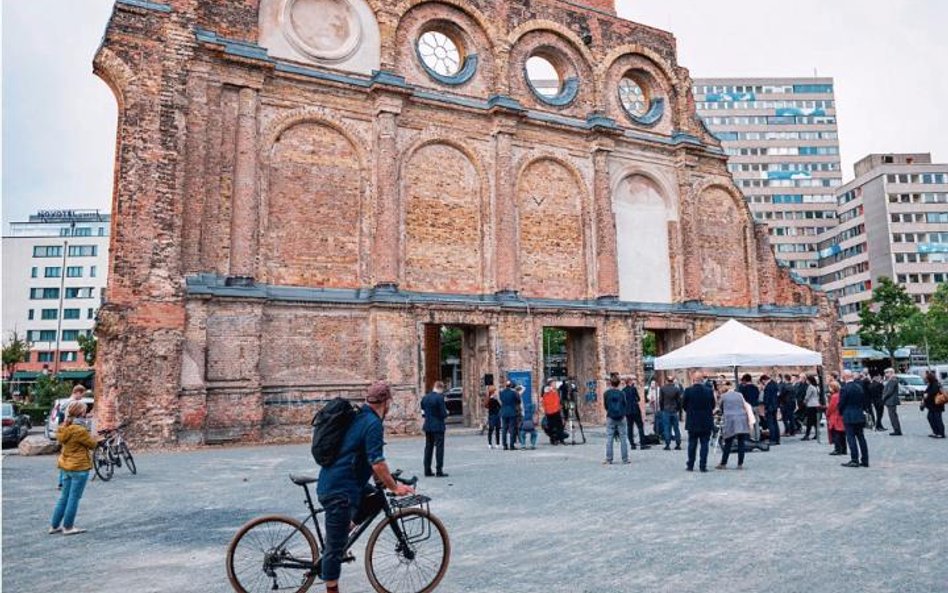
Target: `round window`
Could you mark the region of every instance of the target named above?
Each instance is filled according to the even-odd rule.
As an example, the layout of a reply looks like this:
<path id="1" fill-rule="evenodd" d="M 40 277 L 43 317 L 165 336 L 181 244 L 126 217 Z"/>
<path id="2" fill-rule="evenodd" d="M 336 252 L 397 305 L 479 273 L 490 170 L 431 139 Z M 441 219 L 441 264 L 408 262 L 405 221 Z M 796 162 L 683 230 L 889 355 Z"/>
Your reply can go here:
<path id="1" fill-rule="evenodd" d="M 553 64 L 545 58 L 540 56 L 534 55 L 529 58 L 526 62 L 527 79 L 535 92 L 543 97 L 550 98 L 557 97 L 561 92 L 563 88 L 562 76 Z"/>
<path id="2" fill-rule="evenodd" d="M 462 67 L 462 52 L 458 43 L 441 31 L 434 30 L 423 33 L 418 39 L 417 48 L 424 65 L 432 71 L 442 76 L 448 77 L 457 75 Z"/>
<path id="3" fill-rule="evenodd" d="M 625 76 L 619 83 L 619 99 L 624 109 L 633 117 L 640 118 L 646 115 L 650 109 L 650 100 L 646 92 L 639 83 L 633 79 Z"/>

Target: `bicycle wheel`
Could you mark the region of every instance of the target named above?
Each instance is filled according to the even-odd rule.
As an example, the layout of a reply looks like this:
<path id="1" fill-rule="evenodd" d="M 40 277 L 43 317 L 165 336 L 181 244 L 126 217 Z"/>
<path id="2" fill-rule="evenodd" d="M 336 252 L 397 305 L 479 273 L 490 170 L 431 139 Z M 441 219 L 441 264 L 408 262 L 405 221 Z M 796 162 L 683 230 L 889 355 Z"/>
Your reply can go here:
<path id="1" fill-rule="evenodd" d="M 113 474 L 114 470 L 108 448 L 104 443 L 99 443 L 93 451 L 93 465 L 96 475 L 103 481 L 109 481 Z"/>
<path id="2" fill-rule="evenodd" d="M 250 593 L 280 591 L 303 593 L 308 590 L 317 576 L 315 566 L 319 559 L 318 546 L 311 532 L 299 520 L 282 516 L 264 516 L 255 519 L 244 525 L 233 538 L 228 548 L 226 559 L 228 579 L 236 593 Z"/>
<path id="3" fill-rule="evenodd" d="M 135 464 L 134 460 L 126 443 L 122 442 L 119 447 L 119 453 L 126 465 L 126 466 L 133 475 L 137 473 L 137 468 Z"/>
<path id="4" fill-rule="evenodd" d="M 365 561 L 366 572 L 372 587 L 379 593 L 427 593 L 434 590 L 446 573 L 450 557 L 450 544 L 446 529 L 440 521 L 428 512 L 419 508 L 407 508 L 382 521 L 373 531 L 367 543 Z M 396 535 L 393 522 L 397 524 L 404 535 L 404 542 Z"/>

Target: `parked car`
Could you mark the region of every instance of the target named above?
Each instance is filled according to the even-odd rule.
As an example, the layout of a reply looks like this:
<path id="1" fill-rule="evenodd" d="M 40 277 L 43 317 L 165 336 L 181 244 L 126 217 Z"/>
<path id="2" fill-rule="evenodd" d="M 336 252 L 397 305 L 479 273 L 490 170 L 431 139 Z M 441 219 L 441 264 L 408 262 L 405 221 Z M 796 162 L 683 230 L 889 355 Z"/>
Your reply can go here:
<path id="1" fill-rule="evenodd" d="M 897 374 L 896 377 L 899 383 L 899 393 L 901 398 L 915 401 L 919 401 L 924 398 L 926 386 L 925 382 L 920 376 L 911 374 Z"/>
<path id="2" fill-rule="evenodd" d="M 17 446 L 28 435 L 30 427 L 29 417 L 24 414 L 17 414 L 12 404 L 4 402 L 2 405 L 2 447 Z"/>
<path id="3" fill-rule="evenodd" d="M 449 414 L 452 419 L 460 419 L 463 415 L 463 393 L 462 388 L 453 388 L 445 392 L 445 403 Z"/>
<path id="4" fill-rule="evenodd" d="M 66 407 L 72 398 L 63 398 L 55 401 L 46 421 L 45 432 L 46 437 L 51 440 L 55 440 L 57 431 L 60 421 L 60 416 L 65 414 Z M 87 414 L 91 414 L 94 403 L 94 398 L 87 395 L 81 401 L 86 404 L 87 410 Z"/>

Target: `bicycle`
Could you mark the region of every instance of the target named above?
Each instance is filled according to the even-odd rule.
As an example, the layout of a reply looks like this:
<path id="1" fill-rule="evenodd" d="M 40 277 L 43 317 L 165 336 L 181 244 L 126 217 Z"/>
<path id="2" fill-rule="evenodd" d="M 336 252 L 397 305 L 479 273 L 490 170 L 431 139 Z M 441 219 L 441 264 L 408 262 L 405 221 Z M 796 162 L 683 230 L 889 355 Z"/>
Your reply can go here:
<path id="1" fill-rule="evenodd" d="M 124 464 L 134 476 L 137 472 L 137 467 L 128 446 L 121 433 L 121 431 L 127 424 L 123 424 L 115 428 L 101 430 L 97 432 L 104 437 L 98 444 L 93 452 L 93 465 L 96 475 L 103 481 L 108 481 L 112 478 L 115 467 L 120 467 Z"/>
<path id="2" fill-rule="evenodd" d="M 377 482 L 369 498 L 375 497 L 376 507 L 350 532 L 344 551 L 343 563 L 354 562 L 356 558 L 348 551 L 381 513 L 385 517 L 370 534 L 365 551 L 365 569 L 371 585 L 379 593 L 429 593 L 437 587 L 446 572 L 450 556 L 450 544 L 446 528 L 428 509 L 429 497 L 418 494 L 400 497 L 388 492 Z M 308 485 L 318 482 L 316 477 L 290 474 L 289 479 L 304 490 L 308 516 L 302 521 L 287 516 L 271 515 L 255 518 L 241 527 L 229 544 L 226 559 L 228 578 L 234 590 L 239 593 L 282 591 L 306 592 L 321 573 L 321 550 L 325 549 L 323 534 L 316 516 L 325 510 L 315 507 Z M 414 487 L 418 478 L 402 479 L 400 469 L 392 474 L 399 483 Z M 306 525 L 311 519 L 315 527 L 316 538 Z"/>

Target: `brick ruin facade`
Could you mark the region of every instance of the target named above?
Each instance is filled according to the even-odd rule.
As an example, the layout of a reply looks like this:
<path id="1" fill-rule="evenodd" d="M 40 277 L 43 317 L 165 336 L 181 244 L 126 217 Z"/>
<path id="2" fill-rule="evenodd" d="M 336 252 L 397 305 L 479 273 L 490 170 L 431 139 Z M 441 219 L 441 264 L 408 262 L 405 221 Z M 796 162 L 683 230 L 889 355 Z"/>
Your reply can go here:
<path id="1" fill-rule="evenodd" d="M 826 298 L 797 283 L 776 262 L 764 229 L 756 226 L 729 175 L 722 150 L 695 115 L 689 72 L 677 64 L 673 35 L 620 19 L 609 0 L 118 0 L 93 67 L 116 95 L 119 112 L 109 284 L 98 328 L 97 409 L 103 421 L 128 420 L 138 442 L 167 445 L 243 440 L 275 441 L 304 437 L 316 405 L 337 394 L 357 399 L 372 380 L 386 377 L 397 390 L 390 431 L 418 431 L 418 403 L 432 370 L 425 339 L 433 324 L 462 326 L 467 421 L 475 422 L 482 410 L 474 402 L 484 374 L 527 369 L 542 379 L 542 329 L 567 329 L 569 369 L 583 382 L 642 367 L 642 333 L 656 330 L 664 351 L 706 333 L 733 316 L 769 334 L 822 351 L 828 367 L 838 367 L 836 315 Z M 427 67 L 417 45 L 420 35 L 434 31 L 451 38 L 464 62 L 447 74 Z M 538 55 L 553 64 L 562 79 L 558 95 L 543 95 L 527 81 L 526 59 Z M 624 80 L 633 80 L 646 96 L 647 113 L 626 109 L 617 90 Z"/>

